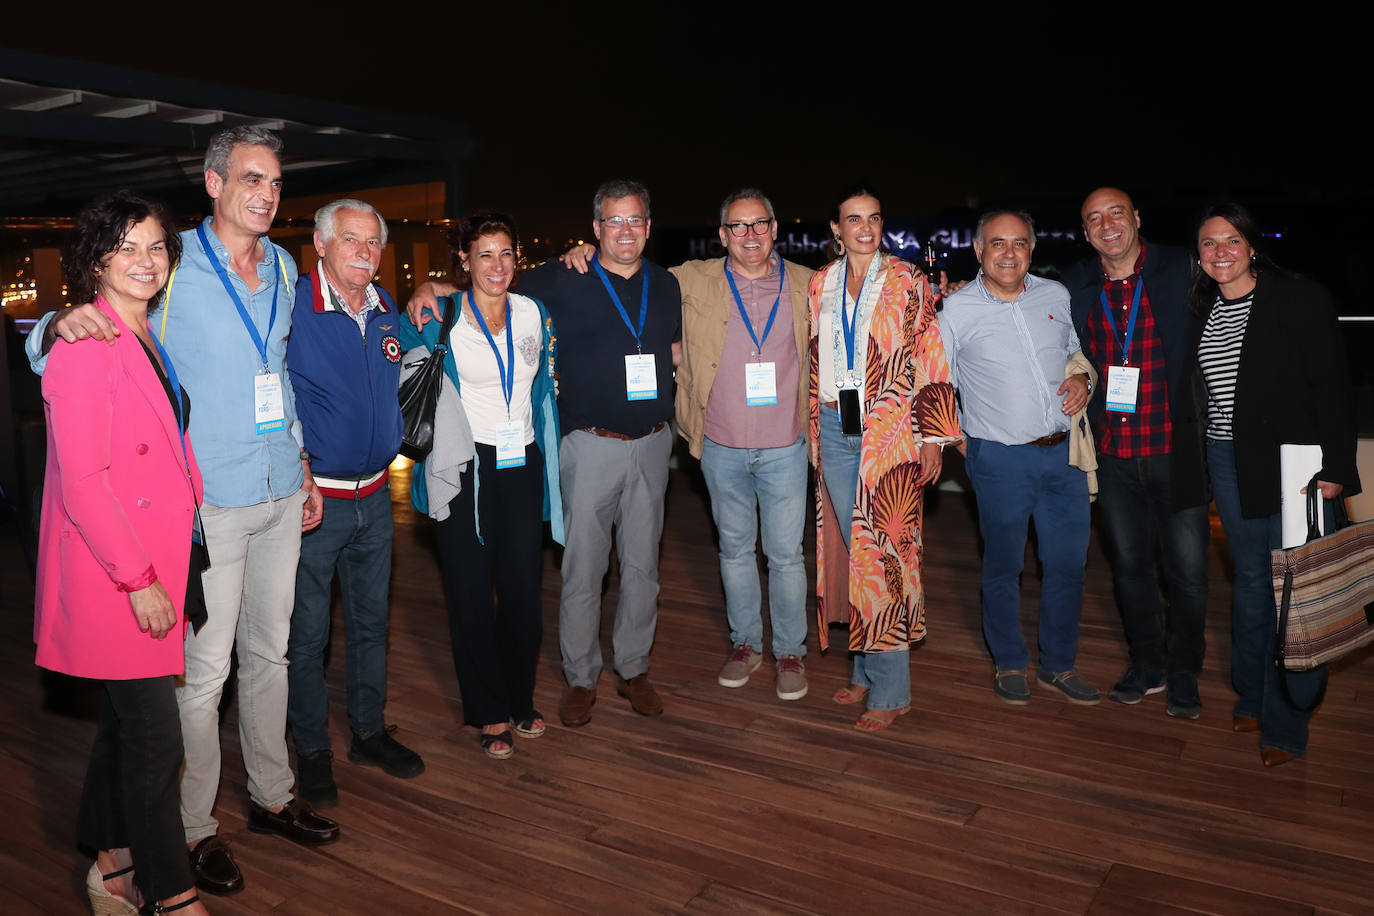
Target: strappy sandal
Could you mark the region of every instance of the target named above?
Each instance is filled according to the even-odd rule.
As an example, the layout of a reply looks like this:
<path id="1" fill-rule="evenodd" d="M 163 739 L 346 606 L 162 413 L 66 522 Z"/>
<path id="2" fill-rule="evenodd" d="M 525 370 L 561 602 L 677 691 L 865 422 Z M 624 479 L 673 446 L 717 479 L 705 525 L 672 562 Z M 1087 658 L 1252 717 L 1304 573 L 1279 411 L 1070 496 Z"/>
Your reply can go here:
<path id="1" fill-rule="evenodd" d="M 542 714 L 535 710 L 525 718 L 514 723 L 514 732 L 526 738 L 538 738 L 546 732 L 546 724 Z"/>
<path id="2" fill-rule="evenodd" d="M 875 732 L 880 731 L 895 723 L 897 719 L 910 711 L 910 705 L 894 710 L 867 710 L 856 720 L 854 727 L 858 730 L 865 732 Z M 879 718 L 875 713 L 893 711 L 897 714 L 890 719 Z"/>
<path id="3" fill-rule="evenodd" d="M 97 916 L 135 916 L 139 911 L 138 907 L 121 895 L 112 893 L 104 886 L 104 882 L 134 872 L 133 864 L 108 874 L 101 874 L 97 863 L 93 863 L 87 875 L 87 890 L 93 913 Z"/>
<path id="4" fill-rule="evenodd" d="M 851 705 L 861 702 L 868 693 L 868 688 L 853 684 L 851 684 L 838 690 L 832 695 L 832 699 L 835 703 L 843 705 Z"/>
<path id="5" fill-rule="evenodd" d="M 514 752 L 514 745 L 511 733 L 509 729 L 498 733 L 490 734 L 483 732 L 479 734 L 479 742 L 485 754 L 494 759 L 505 759 L 511 757 Z"/>
<path id="6" fill-rule="evenodd" d="M 160 904 L 154 904 L 139 911 L 141 913 L 145 913 L 149 916 L 177 911 L 197 903 L 200 899 L 197 893 L 191 897 L 178 903 L 167 906 Z"/>

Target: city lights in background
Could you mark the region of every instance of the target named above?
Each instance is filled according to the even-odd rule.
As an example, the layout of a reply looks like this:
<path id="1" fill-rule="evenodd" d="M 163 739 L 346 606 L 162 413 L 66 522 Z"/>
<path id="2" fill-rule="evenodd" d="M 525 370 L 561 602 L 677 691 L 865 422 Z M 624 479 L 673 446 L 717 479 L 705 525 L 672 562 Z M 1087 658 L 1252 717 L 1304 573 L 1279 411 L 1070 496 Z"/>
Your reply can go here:
<path id="1" fill-rule="evenodd" d="M 38 300 L 37 281 L 30 281 L 26 282 L 12 282 L 0 292 L 0 307 L 8 307 L 16 303 L 23 303 Z M 65 296 L 66 291 L 64 286 L 63 292 Z"/>

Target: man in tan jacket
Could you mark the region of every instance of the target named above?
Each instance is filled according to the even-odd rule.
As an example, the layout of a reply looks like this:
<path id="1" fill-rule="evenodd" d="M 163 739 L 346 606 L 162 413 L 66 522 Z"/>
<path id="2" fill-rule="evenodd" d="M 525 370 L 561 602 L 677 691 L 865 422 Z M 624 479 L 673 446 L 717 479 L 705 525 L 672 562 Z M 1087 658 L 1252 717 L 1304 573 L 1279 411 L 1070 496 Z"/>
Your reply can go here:
<path id="1" fill-rule="evenodd" d="M 701 463 L 719 536 L 721 573 L 733 648 L 717 679 L 723 687 L 742 687 L 762 662 L 762 594 L 755 550 L 760 531 L 768 568 L 768 601 L 778 698 L 797 701 L 808 693 L 803 660 L 806 650 L 806 577 L 801 543 L 808 514 L 807 375 L 808 317 L 807 294 L 812 271 L 774 254 L 777 224 L 771 202 L 756 188 L 730 194 L 721 205 L 719 235 L 728 257 L 709 260 L 693 260 L 671 269 L 681 285 L 683 302 L 682 359 L 677 375 L 676 414 L 679 432 Z"/>

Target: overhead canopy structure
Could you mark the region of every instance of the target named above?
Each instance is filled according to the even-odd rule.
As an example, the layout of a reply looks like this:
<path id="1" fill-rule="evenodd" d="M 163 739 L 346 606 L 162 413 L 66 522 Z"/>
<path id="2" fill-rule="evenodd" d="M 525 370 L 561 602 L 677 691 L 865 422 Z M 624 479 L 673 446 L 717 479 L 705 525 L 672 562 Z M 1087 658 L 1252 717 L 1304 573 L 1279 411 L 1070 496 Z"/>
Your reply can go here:
<path id="1" fill-rule="evenodd" d="M 202 175 L 203 152 L 211 134 L 225 127 L 254 124 L 275 131 L 285 143 L 282 164 L 291 197 L 442 180 L 446 187 L 445 216 L 455 216 L 464 205 L 463 164 L 473 153 L 473 142 L 466 126 L 450 121 L 404 115 L 271 92 L 258 91 L 7 49 L 0 51 L 0 213 L 10 216 L 68 216 L 98 193 L 126 186 L 160 198 L 182 213 L 205 206 Z"/>

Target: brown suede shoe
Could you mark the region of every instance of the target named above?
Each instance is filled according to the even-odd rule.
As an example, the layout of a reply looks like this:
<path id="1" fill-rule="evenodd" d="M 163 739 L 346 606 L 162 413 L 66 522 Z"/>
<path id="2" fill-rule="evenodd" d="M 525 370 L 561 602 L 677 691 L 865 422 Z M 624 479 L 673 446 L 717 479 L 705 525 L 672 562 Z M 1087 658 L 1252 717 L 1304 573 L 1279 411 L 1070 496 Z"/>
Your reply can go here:
<path id="1" fill-rule="evenodd" d="M 615 679 L 618 694 L 628 699 L 635 712 L 647 716 L 657 716 L 663 713 L 663 704 L 655 689 L 648 681 L 647 672 L 627 680 L 617 675 Z"/>
<path id="2" fill-rule="evenodd" d="M 560 720 L 565 727 L 580 727 L 591 721 L 591 709 L 596 701 L 596 693 L 594 688 L 572 687 L 565 694 L 558 710 Z"/>
<path id="3" fill-rule="evenodd" d="M 1238 733 L 1253 732 L 1258 731 L 1260 727 L 1258 719 L 1251 717 L 1237 715 L 1233 715 L 1232 726 L 1233 731 Z"/>
<path id="4" fill-rule="evenodd" d="M 1265 746 L 1261 746 L 1260 751 L 1263 765 L 1267 768 L 1275 767 L 1297 759 L 1295 755 L 1275 747 Z"/>

